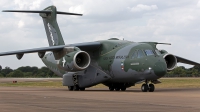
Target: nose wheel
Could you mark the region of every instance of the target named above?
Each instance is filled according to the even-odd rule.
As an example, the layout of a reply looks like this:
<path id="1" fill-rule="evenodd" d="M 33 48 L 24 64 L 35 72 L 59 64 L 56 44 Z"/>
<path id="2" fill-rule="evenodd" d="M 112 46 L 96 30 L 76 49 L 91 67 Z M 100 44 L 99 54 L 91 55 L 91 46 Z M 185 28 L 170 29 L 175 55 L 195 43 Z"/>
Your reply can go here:
<path id="1" fill-rule="evenodd" d="M 149 89 L 147 84 L 143 84 L 141 87 L 142 92 L 147 92 Z"/>
<path id="2" fill-rule="evenodd" d="M 148 81 L 146 81 L 146 83 L 141 86 L 142 93 L 143 92 L 148 92 L 146 91 L 153 92 L 154 92 L 155 88 L 154 84 L 148 84 Z"/>
<path id="3" fill-rule="evenodd" d="M 149 84 L 149 92 L 154 92 L 155 88 L 154 84 Z"/>

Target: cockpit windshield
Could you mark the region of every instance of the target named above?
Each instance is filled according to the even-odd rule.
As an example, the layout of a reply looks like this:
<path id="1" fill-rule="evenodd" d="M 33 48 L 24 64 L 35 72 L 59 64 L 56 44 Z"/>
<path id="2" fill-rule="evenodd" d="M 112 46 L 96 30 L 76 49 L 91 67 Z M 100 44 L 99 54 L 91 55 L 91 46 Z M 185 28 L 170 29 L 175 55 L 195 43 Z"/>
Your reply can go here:
<path id="1" fill-rule="evenodd" d="M 141 58 L 145 56 L 145 55 L 142 50 L 138 50 L 138 58 Z"/>
<path id="2" fill-rule="evenodd" d="M 145 56 L 144 52 L 142 51 L 144 50 L 138 50 L 134 51 L 134 52 L 132 56 L 132 59 L 137 58 L 141 58 Z"/>
<path id="3" fill-rule="evenodd" d="M 153 51 L 151 50 L 144 50 L 147 56 L 155 55 Z"/>
<path id="4" fill-rule="evenodd" d="M 132 58 L 132 59 L 137 58 L 137 50 L 133 53 Z"/>
<path id="5" fill-rule="evenodd" d="M 132 55 L 132 59 L 138 58 L 142 58 L 146 56 L 150 56 L 155 55 L 156 52 L 157 55 L 161 55 L 160 54 L 158 50 L 157 52 L 152 50 L 147 49 L 145 50 L 135 50 Z M 145 54 L 146 54 L 146 55 L 145 56 Z"/>

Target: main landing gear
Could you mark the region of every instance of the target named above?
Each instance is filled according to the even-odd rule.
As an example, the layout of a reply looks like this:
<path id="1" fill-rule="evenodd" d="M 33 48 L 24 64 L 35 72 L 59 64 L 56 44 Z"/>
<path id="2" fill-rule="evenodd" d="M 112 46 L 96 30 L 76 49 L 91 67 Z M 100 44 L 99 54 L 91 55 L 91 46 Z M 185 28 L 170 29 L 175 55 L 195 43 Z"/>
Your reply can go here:
<path id="1" fill-rule="evenodd" d="M 117 91 L 121 91 L 119 90 L 124 91 L 126 91 L 126 87 L 109 87 L 110 92 L 111 91 L 115 91 L 113 90 Z"/>
<path id="2" fill-rule="evenodd" d="M 109 86 L 109 90 L 112 91 L 116 90 L 114 91 L 121 91 L 119 90 L 124 91 L 126 91 L 126 85 L 122 83 L 123 84 L 113 84 Z"/>
<path id="3" fill-rule="evenodd" d="M 71 91 L 80 91 L 78 90 L 82 91 L 85 91 L 85 88 L 80 88 L 78 85 L 78 78 L 77 74 L 74 74 L 73 76 L 74 86 L 68 86 L 68 90 Z"/>
<path id="4" fill-rule="evenodd" d="M 81 88 L 77 85 L 73 86 L 68 86 L 68 90 L 71 91 L 80 91 L 78 90 L 82 91 L 85 91 L 85 88 Z"/>
<path id="5" fill-rule="evenodd" d="M 144 83 L 141 87 L 141 90 L 144 92 L 150 91 L 148 92 L 154 92 L 155 88 L 154 84 L 148 84 L 148 81 L 145 81 L 145 85 Z"/>

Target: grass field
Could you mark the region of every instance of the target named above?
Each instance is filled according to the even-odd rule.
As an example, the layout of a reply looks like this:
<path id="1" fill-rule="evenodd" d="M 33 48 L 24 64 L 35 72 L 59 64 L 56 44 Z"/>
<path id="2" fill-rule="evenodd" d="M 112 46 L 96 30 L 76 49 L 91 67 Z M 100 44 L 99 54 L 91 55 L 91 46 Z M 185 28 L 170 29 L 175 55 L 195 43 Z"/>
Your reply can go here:
<path id="1" fill-rule="evenodd" d="M 155 84 L 155 87 L 158 88 L 200 88 L 200 78 L 163 78 L 159 80 L 163 83 L 157 84 Z M 16 83 L 8 82 L 0 83 L 0 87 L 3 86 L 10 86 L 14 87 L 12 86 L 21 87 L 48 87 L 63 88 L 67 88 L 62 86 L 62 81 L 40 81 L 32 82 L 34 81 L 29 82 L 25 82 L 21 81 Z M 94 86 L 94 88 L 105 88 L 105 86 L 101 84 Z M 132 88 L 140 88 L 142 84 L 141 82 L 141 84 L 137 84 L 135 87 L 133 86 Z"/>
<path id="2" fill-rule="evenodd" d="M 21 87 L 64 87 L 62 85 L 62 81 L 39 81 L 35 82 L 31 81 L 32 82 L 20 82 L 14 83 L 10 82 L 4 83 L 0 83 L 0 87 L 3 86 L 11 86 L 14 87 L 12 86 Z"/>

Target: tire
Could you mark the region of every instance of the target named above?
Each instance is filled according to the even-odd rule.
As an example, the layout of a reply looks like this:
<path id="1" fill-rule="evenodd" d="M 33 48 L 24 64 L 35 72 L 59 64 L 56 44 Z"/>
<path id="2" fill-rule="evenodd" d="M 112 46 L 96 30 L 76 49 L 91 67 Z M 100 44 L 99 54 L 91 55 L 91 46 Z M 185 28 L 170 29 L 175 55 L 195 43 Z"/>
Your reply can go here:
<path id="1" fill-rule="evenodd" d="M 68 89 L 69 91 L 73 91 L 74 87 L 72 86 L 68 86 Z"/>
<path id="2" fill-rule="evenodd" d="M 117 87 L 116 86 L 115 91 L 120 91 L 120 89 L 121 88 Z"/>
<path id="3" fill-rule="evenodd" d="M 73 87 L 74 92 L 75 91 L 79 91 L 79 87 L 77 85 Z"/>
<path id="4" fill-rule="evenodd" d="M 122 87 L 121 90 L 122 91 L 126 91 L 126 87 Z"/>
<path id="5" fill-rule="evenodd" d="M 149 92 L 154 92 L 155 88 L 154 84 L 149 84 Z"/>
<path id="6" fill-rule="evenodd" d="M 142 92 L 147 92 L 148 90 L 148 85 L 147 84 L 143 84 L 141 87 Z"/>
<path id="7" fill-rule="evenodd" d="M 109 87 L 110 92 L 111 91 L 114 91 L 114 87 Z"/>
<path id="8" fill-rule="evenodd" d="M 80 88 L 80 91 L 85 91 L 85 88 Z"/>

